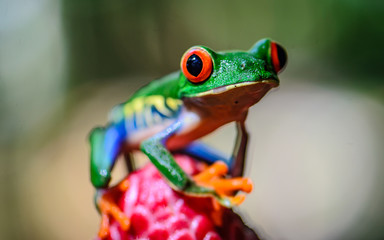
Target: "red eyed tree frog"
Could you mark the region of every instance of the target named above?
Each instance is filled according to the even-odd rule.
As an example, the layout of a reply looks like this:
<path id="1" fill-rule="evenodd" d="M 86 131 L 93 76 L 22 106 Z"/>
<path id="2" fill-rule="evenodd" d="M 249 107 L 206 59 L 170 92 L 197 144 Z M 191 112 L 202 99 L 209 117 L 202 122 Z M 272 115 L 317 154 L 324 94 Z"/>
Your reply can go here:
<path id="1" fill-rule="evenodd" d="M 140 89 L 127 101 L 114 107 L 110 115 L 109 124 L 104 127 L 94 128 L 90 135 L 91 153 L 91 181 L 98 190 L 107 188 L 111 177 L 111 171 L 118 156 L 139 149 L 147 155 L 151 161 L 174 189 L 188 194 L 215 197 L 223 206 L 230 207 L 237 203 L 238 199 L 234 196 L 238 190 L 249 191 L 250 184 L 246 178 L 242 178 L 247 142 L 247 133 L 244 122 L 249 108 L 256 103 L 271 89 L 279 85 L 278 73 L 286 66 L 287 55 L 283 47 L 277 43 L 268 39 L 261 39 L 248 51 L 215 52 L 205 46 L 194 46 L 185 52 L 181 60 L 181 70 L 154 81 Z M 224 179 L 199 181 L 187 175 L 175 161 L 171 153 L 177 150 L 210 163 L 222 160 L 227 164 L 230 178 Z M 237 128 L 236 143 L 231 157 L 226 157 L 196 140 L 210 133 L 220 127 L 231 122 L 236 122 Z M 128 165 L 132 167 L 128 157 Z"/>

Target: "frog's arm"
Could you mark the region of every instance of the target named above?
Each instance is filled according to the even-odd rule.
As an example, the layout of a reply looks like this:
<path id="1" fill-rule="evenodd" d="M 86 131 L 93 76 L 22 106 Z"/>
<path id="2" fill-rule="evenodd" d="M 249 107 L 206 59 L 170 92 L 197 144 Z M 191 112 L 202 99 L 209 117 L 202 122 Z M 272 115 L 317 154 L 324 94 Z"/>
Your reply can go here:
<path id="1" fill-rule="evenodd" d="M 185 173 L 175 161 L 171 154 L 166 147 L 168 139 L 176 134 L 180 133 L 184 130 L 188 131 L 188 128 L 196 124 L 201 119 L 193 113 L 189 113 L 183 112 L 177 120 L 164 130 L 141 143 L 141 149 L 149 158 L 165 178 L 169 181 L 171 186 L 180 191 L 197 196 L 212 196 L 224 206 L 231 207 L 231 206 L 240 204 L 244 199 L 244 195 L 240 195 L 234 196 L 238 190 L 248 192 L 252 191 L 252 185 L 249 179 L 245 178 L 234 178 L 228 179 L 222 178 L 227 172 L 227 168 L 224 163 L 217 162 L 207 169 L 195 176 L 193 176 L 193 180 Z"/>
<path id="2" fill-rule="evenodd" d="M 192 179 L 187 175 L 175 161 L 173 157 L 170 152 L 166 148 L 166 143 L 168 139 L 172 136 L 176 134 L 184 128 L 188 127 L 188 124 L 192 123 L 194 117 L 188 114 L 182 114 L 182 116 L 164 130 L 150 138 L 142 142 L 140 147 L 143 152 L 148 156 L 151 161 L 157 168 L 162 174 L 171 184 L 175 189 L 190 193 L 207 195 L 205 194 L 214 194 L 214 190 L 196 185 Z"/>
<path id="3" fill-rule="evenodd" d="M 244 166 L 245 162 L 246 152 L 248 140 L 248 133 L 246 129 L 244 120 L 241 120 L 236 122 L 237 132 L 236 140 L 230 164 L 230 174 L 232 177 L 236 177 L 243 176 Z"/>
<path id="4" fill-rule="evenodd" d="M 122 143 L 126 137 L 126 132 L 124 126 L 121 124 L 112 124 L 104 128 L 100 127 L 93 129 L 91 133 L 89 138 L 91 147 L 91 180 L 93 185 L 97 188 L 103 188 L 107 187 L 111 177 L 110 173 L 115 161 L 121 150 Z"/>

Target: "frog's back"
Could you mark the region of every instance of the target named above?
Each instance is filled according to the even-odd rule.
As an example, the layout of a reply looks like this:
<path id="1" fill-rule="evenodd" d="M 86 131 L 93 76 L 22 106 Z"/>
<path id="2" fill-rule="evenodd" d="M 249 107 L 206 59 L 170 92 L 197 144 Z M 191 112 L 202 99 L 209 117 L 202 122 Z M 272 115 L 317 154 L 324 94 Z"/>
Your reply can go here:
<path id="1" fill-rule="evenodd" d="M 152 81 L 146 85 L 142 87 L 133 94 L 127 102 L 139 97 L 142 97 L 154 95 L 161 95 L 165 97 L 170 97 L 176 99 L 178 99 L 179 87 L 178 83 L 179 83 L 180 70 L 167 75 L 159 79 Z"/>
<path id="2" fill-rule="evenodd" d="M 182 106 L 182 102 L 178 97 L 178 82 L 179 72 L 175 72 L 157 80 L 155 80 L 146 85 L 141 88 L 127 101 L 114 107 L 111 112 L 109 117 L 111 124 L 119 124 L 124 123 L 127 132 L 132 132 L 152 127 L 163 123 L 178 116 Z"/>

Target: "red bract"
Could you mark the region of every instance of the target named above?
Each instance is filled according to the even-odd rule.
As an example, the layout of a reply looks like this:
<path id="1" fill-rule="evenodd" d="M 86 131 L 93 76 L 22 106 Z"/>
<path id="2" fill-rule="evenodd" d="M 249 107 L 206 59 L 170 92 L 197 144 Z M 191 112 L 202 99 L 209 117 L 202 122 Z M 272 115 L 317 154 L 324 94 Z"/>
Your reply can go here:
<path id="1" fill-rule="evenodd" d="M 258 239 L 256 234 L 250 229 L 244 225 L 240 217 L 229 209 L 224 208 L 219 205 L 211 198 L 206 198 L 187 196 L 170 188 L 158 171 L 152 164 L 148 164 L 147 166 L 130 174 L 127 178 L 129 181 L 129 187 L 122 195 L 119 200 L 119 206 L 130 220 L 130 226 L 128 231 L 123 231 L 117 222 L 112 222 L 110 229 L 109 239 L 114 240 L 148 239 L 153 240 L 205 240 L 234 239 Z M 191 158 L 183 155 L 179 155 L 175 158 L 180 165 L 188 174 L 193 175 L 201 171 L 204 167 L 202 164 Z"/>

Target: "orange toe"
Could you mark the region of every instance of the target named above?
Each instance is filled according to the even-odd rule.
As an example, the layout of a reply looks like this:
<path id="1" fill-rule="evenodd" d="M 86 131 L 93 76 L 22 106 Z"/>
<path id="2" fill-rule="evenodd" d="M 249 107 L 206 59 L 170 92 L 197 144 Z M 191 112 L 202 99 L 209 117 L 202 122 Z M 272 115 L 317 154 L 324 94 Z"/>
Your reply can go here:
<path id="1" fill-rule="evenodd" d="M 101 215 L 102 217 L 101 222 L 99 230 L 98 235 L 100 239 L 104 239 L 104 238 L 108 237 L 109 233 L 109 218 L 107 214 L 103 214 Z"/>
<path id="2" fill-rule="evenodd" d="M 98 235 L 101 239 L 105 239 L 109 234 L 110 221 L 110 217 L 114 218 L 120 225 L 123 230 L 125 231 L 129 230 L 130 224 L 130 220 L 118 206 L 116 200 L 121 193 L 126 191 L 129 187 L 129 180 L 125 179 L 115 186 L 107 190 L 101 197 L 98 201 L 98 205 L 101 213 L 102 218 Z"/>
<path id="3" fill-rule="evenodd" d="M 129 181 L 127 178 L 123 180 L 117 185 L 118 190 L 121 192 L 125 192 L 129 187 Z"/>
<path id="4" fill-rule="evenodd" d="M 200 173 L 194 176 L 195 181 L 200 182 L 205 182 L 211 180 L 212 178 L 219 177 L 224 175 L 228 172 L 228 168 L 226 164 L 225 163 L 221 161 L 217 161 L 206 169 Z"/>
<path id="5" fill-rule="evenodd" d="M 203 186 L 213 188 L 219 196 L 218 201 L 227 206 L 240 205 L 245 199 L 245 195 L 239 195 L 235 196 L 238 191 L 242 191 L 246 193 L 250 193 L 252 191 L 253 187 L 252 181 L 248 178 L 241 177 L 231 178 L 225 178 L 225 176 L 228 172 L 228 168 L 226 164 L 222 161 L 218 161 L 213 164 L 200 173 L 193 177 L 197 184 L 201 184 Z"/>
<path id="6" fill-rule="evenodd" d="M 236 205 L 237 206 L 241 204 L 245 199 L 245 195 L 241 194 L 239 195 L 238 195 L 234 197 L 228 197 L 228 198 L 232 204 L 232 205 Z"/>
<path id="7" fill-rule="evenodd" d="M 243 191 L 247 193 L 251 192 L 253 187 L 253 185 L 250 179 L 248 178 L 233 178 L 231 179 L 215 179 L 210 182 L 210 185 L 213 186 L 218 193 L 228 193 L 234 191 Z"/>

